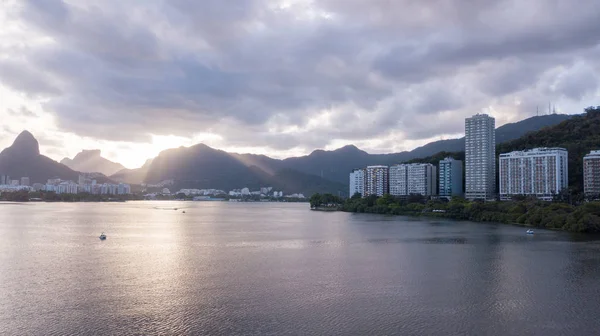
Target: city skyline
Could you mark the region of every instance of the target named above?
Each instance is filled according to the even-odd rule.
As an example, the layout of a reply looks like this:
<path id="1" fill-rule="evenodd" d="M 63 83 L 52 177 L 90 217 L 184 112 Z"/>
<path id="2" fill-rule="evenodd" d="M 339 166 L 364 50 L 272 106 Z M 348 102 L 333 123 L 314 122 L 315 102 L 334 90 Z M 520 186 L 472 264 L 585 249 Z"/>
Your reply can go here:
<path id="1" fill-rule="evenodd" d="M 496 136 L 495 119 L 486 114 L 477 114 L 465 119 L 465 166 L 463 170 L 463 161 L 449 156 L 440 160 L 437 164 L 418 162 L 389 165 L 374 165 L 355 169 L 349 174 L 350 196 L 359 194 L 363 197 L 378 196 L 407 197 L 413 195 L 451 199 L 464 196 L 467 200 L 493 201 L 497 200 L 508 201 L 518 197 L 534 197 L 540 200 L 552 201 L 566 190 L 569 195 L 569 154 L 567 149 L 558 147 L 539 147 L 500 153 L 497 160 L 496 153 Z M 592 150 L 580 158 L 583 162 L 582 171 L 583 195 L 588 200 L 600 198 L 600 150 Z"/>
<path id="2" fill-rule="evenodd" d="M 507 0 L 466 6 L 461 2 L 318 1 L 298 0 L 283 2 L 274 1 L 212 2 L 204 8 L 202 3 L 184 0 L 174 2 L 60 1 L 6 0 L 0 4 L 1 41 L 0 80 L 0 118 L 11 121 L 4 124 L 0 147 L 6 147 L 17 133 L 26 128 L 39 136 L 43 144 L 42 152 L 56 160 L 73 156 L 82 149 L 101 149 L 107 158 L 135 169 L 164 149 L 203 143 L 226 151 L 267 154 L 279 158 L 309 154 L 315 148 L 331 149 L 352 143 L 372 153 L 399 152 L 436 140 L 462 135 L 461 119 L 478 112 L 493 115 L 501 125 L 543 112 L 550 103 L 558 113 L 578 114 L 580 106 L 591 106 L 598 96 L 598 38 L 591 26 L 600 5 L 590 1 L 573 8 L 564 0 L 552 2 L 534 1 L 525 8 Z M 570 15 L 560 15 L 569 7 Z"/>

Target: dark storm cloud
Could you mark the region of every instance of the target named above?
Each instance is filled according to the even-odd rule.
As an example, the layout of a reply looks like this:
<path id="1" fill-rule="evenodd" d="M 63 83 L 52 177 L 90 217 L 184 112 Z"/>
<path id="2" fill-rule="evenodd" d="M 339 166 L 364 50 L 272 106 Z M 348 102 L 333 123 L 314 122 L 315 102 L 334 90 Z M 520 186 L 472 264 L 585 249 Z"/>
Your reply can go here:
<path id="1" fill-rule="evenodd" d="M 574 4 L 565 0 L 500 1 L 416 0 L 341 0 L 299 1 L 284 9 L 276 1 L 244 0 L 229 2 L 217 0 L 191 0 L 124 2 L 114 0 L 65 2 L 57 0 L 29 0 L 21 4 L 18 19 L 25 26 L 51 38 L 53 43 L 31 44 L 11 57 L 0 59 L 0 78 L 3 84 L 34 97 L 45 97 L 44 109 L 53 113 L 61 129 L 86 136 L 110 140 L 149 141 L 151 133 L 190 136 L 196 132 L 213 132 L 222 135 L 225 144 L 240 146 L 265 146 L 278 150 L 300 147 L 323 147 L 333 139 L 357 141 L 395 134 L 406 140 L 426 139 L 437 134 L 462 132 L 462 118 L 496 103 L 522 114 L 521 108 L 534 106 L 533 102 L 565 99 L 576 103 L 596 94 L 599 70 L 597 53 L 592 52 L 600 42 L 600 2 L 588 0 Z M 314 119 L 329 112 L 329 124 L 315 125 Z M 509 104 L 515 94 L 525 103 L 516 107 Z"/>

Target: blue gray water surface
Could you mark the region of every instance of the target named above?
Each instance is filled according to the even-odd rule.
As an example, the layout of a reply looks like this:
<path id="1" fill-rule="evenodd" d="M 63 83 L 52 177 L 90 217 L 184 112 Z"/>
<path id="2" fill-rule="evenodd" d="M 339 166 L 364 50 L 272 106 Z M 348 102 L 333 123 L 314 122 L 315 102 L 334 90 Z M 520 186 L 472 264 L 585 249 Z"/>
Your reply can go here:
<path id="1" fill-rule="evenodd" d="M 513 226 L 360 214 L 312 212 L 303 204 L 200 202 L 132 202 L 104 204 L 83 203 L 75 204 L 0 204 L 0 335 L 428 335 L 600 335 L 600 241 L 567 233 L 537 230 L 534 236 L 526 236 L 524 228 Z M 105 242 L 97 239 L 102 230 L 109 236 Z"/>

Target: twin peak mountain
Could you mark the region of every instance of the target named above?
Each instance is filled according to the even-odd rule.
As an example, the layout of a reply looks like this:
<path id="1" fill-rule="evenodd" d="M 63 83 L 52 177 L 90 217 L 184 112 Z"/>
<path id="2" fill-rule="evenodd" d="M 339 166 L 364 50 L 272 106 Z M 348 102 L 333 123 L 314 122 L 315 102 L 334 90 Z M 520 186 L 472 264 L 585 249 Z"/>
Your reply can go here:
<path id="1" fill-rule="evenodd" d="M 410 151 L 388 154 L 370 154 L 350 145 L 332 151 L 316 150 L 309 155 L 278 160 L 262 155 L 228 153 L 202 144 L 165 150 L 138 169 L 126 169 L 120 164 L 101 157 L 101 150 L 85 150 L 79 153 L 73 158 L 64 158 L 60 163 L 40 154 L 38 142 L 30 132 L 24 131 L 15 138 L 14 144 L 0 152 L 0 174 L 9 175 L 16 178 L 28 176 L 32 182 L 44 183 L 47 179 L 56 177 L 76 181 L 80 172 L 97 172 L 99 182 L 105 181 L 124 182 L 133 184 L 148 183 L 156 183 L 167 180 L 175 180 L 175 188 L 211 188 L 228 190 L 246 187 L 253 188 L 268 186 L 290 193 L 301 192 L 307 195 L 317 192 L 326 192 L 347 195 L 348 173 L 353 169 L 375 164 L 389 165 L 429 156 L 442 152 L 458 152 L 464 150 L 464 138 L 436 141 Z M 526 119 L 519 122 L 502 126 L 497 129 L 496 136 L 498 143 L 516 139 L 529 132 L 557 124 L 572 117 L 568 115 L 547 115 Z"/>

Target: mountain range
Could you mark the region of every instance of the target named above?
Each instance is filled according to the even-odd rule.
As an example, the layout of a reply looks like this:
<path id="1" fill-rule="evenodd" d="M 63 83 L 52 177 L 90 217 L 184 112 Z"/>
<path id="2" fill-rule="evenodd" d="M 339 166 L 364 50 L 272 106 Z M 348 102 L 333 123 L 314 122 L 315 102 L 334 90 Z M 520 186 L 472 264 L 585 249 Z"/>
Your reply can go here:
<path id="1" fill-rule="evenodd" d="M 239 188 L 243 186 L 256 187 L 268 180 L 265 176 L 273 176 L 284 169 L 288 178 L 292 172 L 302 173 L 306 176 L 319 177 L 324 181 L 314 181 L 318 185 L 326 185 L 326 180 L 338 183 L 337 187 L 345 191 L 348 180 L 348 173 L 353 169 L 375 164 L 395 164 L 445 151 L 450 152 L 464 150 L 464 138 L 433 142 L 410 151 L 388 154 L 369 154 L 353 145 L 349 145 L 332 151 L 316 150 L 308 155 L 280 160 L 261 155 L 229 153 L 211 148 L 203 144 L 166 150 L 162 152 L 148 165 L 139 170 L 128 170 L 110 177 L 130 182 L 141 181 L 152 183 L 174 179 L 183 185 L 207 188 L 232 186 Z M 496 136 L 499 143 L 516 139 L 530 132 L 557 124 L 572 117 L 572 115 L 556 114 L 532 117 L 515 123 L 506 124 L 496 129 Z M 328 191 L 337 192 L 336 188 Z"/>
<path id="2" fill-rule="evenodd" d="M 84 150 L 77 154 L 73 159 L 67 158 L 63 159 L 59 162 L 76 171 L 92 173 L 98 172 L 108 176 L 112 175 L 126 168 L 122 165 L 111 161 L 101 156 L 101 151 L 96 149 L 97 150 Z"/>
<path id="3" fill-rule="evenodd" d="M 281 160 L 262 155 L 230 153 L 201 144 L 164 150 L 155 158 L 146 162 L 143 167 L 136 169 L 121 169 L 110 176 L 110 180 L 135 184 L 146 183 L 156 183 L 166 180 L 175 180 L 175 188 L 183 187 L 192 188 L 213 188 L 227 190 L 246 187 L 254 189 L 263 186 L 269 186 L 288 193 L 299 192 L 309 195 L 315 192 L 347 193 L 348 173 L 353 169 L 375 164 L 389 165 L 408 161 L 416 158 L 430 156 L 440 152 L 456 152 L 464 149 L 464 138 L 433 142 L 410 151 L 388 154 L 370 154 L 352 145 L 345 146 L 332 151 L 316 150 L 306 156 L 294 157 Z M 103 158 L 99 150 L 83 151 L 71 160 L 66 158 L 59 163 L 39 154 L 39 146 L 31 133 L 25 131 L 18 136 L 13 145 L 0 153 L 0 174 L 9 174 L 13 176 L 29 176 L 32 182 L 44 182 L 47 178 L 58 177 L 76 180 L 79 171 L 109 172 L 123 166 Z M 530 132 L 554 125 L 573 117 L 572 115 L 544 115 L 530 118 L 497 128 L 496 133 L 497 142 L 501 143 L 519 138 Z"/>
<path id="4" fill-rule="evenodd" d="M 31 133 L 27 131 L 22 131 L 16 138 L 11 146 L 0 152 L 0 175 L 8 175 L 15 179 L 23 177 L 29 177 L 31 183 L 45 183 L 48 179 L 58 177 L 67 180 L 77 181 L 80 173 L 47 157 L 40 154 L 39 147 L 39 143 Z M 98 174 L 97 178 L 98 182 L 102 183 L 110 181 L 105 175 Z"/>

